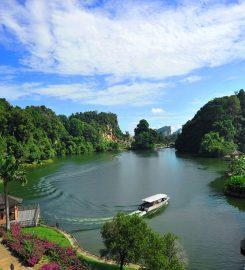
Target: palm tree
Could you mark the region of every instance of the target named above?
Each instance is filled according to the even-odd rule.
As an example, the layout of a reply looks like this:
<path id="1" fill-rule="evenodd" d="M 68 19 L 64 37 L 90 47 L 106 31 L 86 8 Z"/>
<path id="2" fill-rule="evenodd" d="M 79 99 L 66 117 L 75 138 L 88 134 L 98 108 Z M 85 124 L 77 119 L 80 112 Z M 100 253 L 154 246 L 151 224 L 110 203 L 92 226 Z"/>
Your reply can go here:
<path id="1" fill-rule="evenodd" d="M 21 165 L 19 161 L 16 160 L 14 156 L 9 156 L 5 158 L 0 158 L 0 181 L 3 182 L 4 189 L 5 203 L 6 223 L 6 230 L 10 230 L 9 210 L 8 191 L 8 183 L 12 181 L 16 181 L 21 183 L 22 185 L 26 184 L 27 180 L 25 172 L 21 169 Z"/>

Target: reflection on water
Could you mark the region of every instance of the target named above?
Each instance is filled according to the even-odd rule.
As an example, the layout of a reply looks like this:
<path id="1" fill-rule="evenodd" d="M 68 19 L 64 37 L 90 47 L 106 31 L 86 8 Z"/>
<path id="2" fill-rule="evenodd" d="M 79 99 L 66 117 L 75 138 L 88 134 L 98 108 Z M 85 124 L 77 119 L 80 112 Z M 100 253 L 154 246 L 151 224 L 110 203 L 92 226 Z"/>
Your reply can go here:
<path id="1" fill-rule="evenodd" d="M 156 151 L 148 151 L 94 154 L 83 156 L 76 156 L 57 159 L 54 163 L 27 171 L 29 183 L 24 187 L 15 183 L 11 183 L 10 188 L 12 194 L 24 198 L 25 203 L 40 203 L 42 217 L 49 225 L 58 222 L 61 227 L 71 232 L 83 246 L 93 252 L 98 252 L 102 245 L 100 234 L 100 229 L 104 222 L 109 220 L 118 212 L 129 213 L 136 210 L 141 201 L 141 199 L 157 193 L 167 193 L 170 197 L 170 204 L 144 220 L 155 230 L 160 233 L 172 232 L 176 234 L 184 248 L 189 259 L 189 269 L 208 270 L 221 270 L 240 269 L 244 266 L 244 258 L 240 255 L 239 248 L 240 240 L 245 236 L 245 226 L 244 203 L 238 199 L 228 198 L 223 195 L 222 188 L 223 180 L 218 179 L 227 166 L 224 161 L 216 159 L 208 159 L 183 155 L 176 155 L 174 149 L 163 149 Z"/>
<path id="2" fill-rule="evenodd" d="M 150 219 L 152 219 L 159 215 L 162 215 L 165 211 L 169 204 L 167 205 L 162 207 L 156 211 L 148 214 L 145 216 L 145 218 Z"/>
<path id="3" fill-rule="evenodd" d="M 225 195 L 224 192 L 224 183 L 226 179 L 223 177 L 219 177 L 210 183 L 210 185 L 213 189 L 215 192 L 214 194 L 217 196 L 219 196 L 226 199 L 227 203 L 233 206 L 234 207 L 238 208 L 239 210 L 244 212 L 245 210 L 245 199 L 237 198 Z"/>
<path id="4" fill-rule="evenodd" d="M 158 157 L 159 155 L 159 151 L 161 150 L 157 150 L 151 149 L 153 150 L 135 150 L 134 153 L 136 156 L 143 158 Z"/>

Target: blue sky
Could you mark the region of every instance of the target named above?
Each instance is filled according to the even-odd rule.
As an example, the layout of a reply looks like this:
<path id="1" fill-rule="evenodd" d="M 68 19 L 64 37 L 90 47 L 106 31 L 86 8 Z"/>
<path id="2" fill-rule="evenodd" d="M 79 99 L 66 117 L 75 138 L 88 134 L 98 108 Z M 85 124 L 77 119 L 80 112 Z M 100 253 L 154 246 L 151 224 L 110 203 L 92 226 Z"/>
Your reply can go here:
<path id="1" fill-rule="evenodd" d="M 139 120 L 145 118 L 154 129 L 169 124 L 175 129 L 179 128 L 188 120 L 193 117 L 196 111 L 209 100 L 215 97 L 229 95 L 245 86 L 245 1 L 221 1 L 209 0 L 203 1 L 117 0 L 69 0 L 65 1 L 53 0 L 0 0 L 0 97 L 5 97 L 11 104 L 23 107 L 30 105 L 45 105 L 53 109 L 56 113 L 69 115 L 74 112 L 93 110 L 112 112 L 118 114 L 119 124 L 123 131 L 127 130 L 132 133 Z"/>

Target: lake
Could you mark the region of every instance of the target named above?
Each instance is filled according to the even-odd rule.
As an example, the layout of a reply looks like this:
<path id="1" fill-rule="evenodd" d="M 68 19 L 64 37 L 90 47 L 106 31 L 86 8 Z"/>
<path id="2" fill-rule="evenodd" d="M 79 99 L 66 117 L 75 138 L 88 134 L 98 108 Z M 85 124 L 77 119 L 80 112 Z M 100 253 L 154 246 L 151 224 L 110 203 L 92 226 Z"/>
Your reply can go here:
<path id="1" fill-rule="evenodd" d="M 103 223 L 108 220 L 119 211 L 129 213 L 136 210 L 142 198 L 158 193 L 167 193 L 170 197 L 170 204 L 153 216 L 145 219 L 152 228 L 160 233 L 172 232 L 176 234 L 185 250 L 188 261 L 188 269 L 222 270 L 241 269 L 245 266 L 245 258 L 240 253 L 240 240 L 245 237 L 245 200 L 226 198 L 222 192 L 222 181 L 220 177 L 227 166 L 226 162 L 216 159 L 209 159 L 186 156 L 177 156 L 174 149 L 164 149 L 155 151 L 108 153 L 102 153 L 83 156 L 75 156 L 57 159 L 51 164 L 28 170 L 28 185 L 24 187 L 11 183 L 10 188 L 12 194 L 24 198 L 26 204 L 35 203 L 40 203 L 42 217 L 49 225 L 58 222 L 60 226 L 74 235 L 80 244 L 91 252 L 98 253 L 102 245 L 100 234 L 100 229 Z"/>

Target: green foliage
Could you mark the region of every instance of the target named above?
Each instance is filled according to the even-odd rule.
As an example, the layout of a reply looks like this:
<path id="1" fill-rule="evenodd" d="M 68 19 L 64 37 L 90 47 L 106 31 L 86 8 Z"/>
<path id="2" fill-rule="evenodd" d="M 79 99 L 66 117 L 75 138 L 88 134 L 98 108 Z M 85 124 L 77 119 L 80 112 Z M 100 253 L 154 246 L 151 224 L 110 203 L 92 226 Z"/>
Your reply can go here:
<path id="1" fill-rule="evenodd" d="M 179 254 L 180 250 L 177 246 L 177 241 L 176 243 L 177 238 L 173 234 L 169 233 L 163 236 L 153 232 L 150 232 L 147 238 L 148 240 L 145 251 L 144 256 L 144 265 L 146 270 L 153 270 L 151 269 L 160 270 L 184 270 L 184 264 L 179 258 Z"/>
<path id="2" fill-rule="evenodd" d="M 234 158 L 229 165 L 228 170 L 229 173 L 233 175 L 245 175 L 245 156 L 240 156 L 242 157 Z"/>
<path id="3" fill-rule="evenodd" d="M 157 143 L 159 144 L 163 144 L 168 146 L 173 144 L 173 146 L 177 138 L 177 134 L 173 134 L 166 136 L 165 136 L 160 133 L 157 136 Z"/>
<path id="4" fill-rule="evenodd" d="M 17 181 L 24 185 L 27 181 L 26 175 L 24 171 L 23 171 L 19 162 L 14 158 L 16 157 L 9 155 L 11 156 L 6 157 L 2 156 L 1 158 L 0 156 L 0 181 L 3 182 L 5 199 L 5 203 L 6 223 L 6 230 L 10 229 L 9 211 L 8 192 L 8 185 L 10 181 Z"/>
<path id="5" fill-rule="evenodd" d="M 227 193 L 228 192 L 233 192 L 238 194 L 242 194 L 245 195 L 245 175 L 237 175 L 235 176 L 231 176 L 225 183 Z"/>
<path id="6" fill-rule="evenodd" d="M 129 216 L 123 214 L 119 214 L 114 217 L 112 221 L 105 223 L 101 231 L 101 233 L 106 249 L 101 250 L 101 256 L 111 257 L 119 264 L 121 268 L 126 264 L 132 262 L 137 262 L 143 252 L 144 244 L 146 240 L 145 236 L 147 231 L 147 226 L 143 220 L 139 217 L 135 215 Z"/>
<path id="7" fill-rule="evenodd" d="M 202 140 L 200 148 L 200 153 L 205 156 L 212 157 L 220 157 L 232 152 L 233 151 L 237 148 L 236 147 L 234 144 L 234 143 L 227 141 L 222 137 L 221 138 L 218 132 L 210 132 L 206 134 L 205 134 Z"/>
<path id="8" fill-rule="evenodd" d="M 9 183 L 11 181 L 17 181 L 21 183 L 21 184 L 25 184 L 27 180 L 25 172 L 22 169 L 20 163 L 16 160 L 14 156 L 9 156 L 5 158 L 3 157 L 0 158 L 0 181 L 2 181 L 4 185 Z"/>
<path id="9" fill-rule="evenodd" d="M 62 156 L 74 154 L 83 154 L 88 152 L 114 150 L 118 149 L 117 141 L 122 141 L 126 139 L 126 135 L 123 135 L 118 125 L 117 116 L 111 113 L 97 113 L 97 111 L 73 114 L 69 118 L 63 115 L 58 116 L 51 110 L 43 106 L 38 107 L 30 106 L 23 109 L 17 107 L 13 107 L 4 99 L 0 99 L 0 152 L 1 156 L 9 154 L 13 155 L 24 163 L 38 163 L 43 160 L 51 159 L 57 156 Z"/>
<path id="10" fill-rule="evenodd" d="M 189 121 L 183 126 L 181 135 L 179 134 L 175 144 L 176 148 L 179 152 L 186 152 L 195 154 L 200 153 L 204 155 L 215 156 L 219 156 L 234 150 L 234 147 L 244 151 L 245 149 L 245 94 L 244 90 L 241 90 L 234 95 L 220 98 L 216 98 L 205 105 L 197 112 L 193 119 Z"/>
<path id="11" fill-rule="evenodd" d="M 154 130 L 149 128 L 149 125 L 147 121 L 143 119 L 142 119 L 137 126 L 134 131 L 135 132 L 134 141 L 132 144 L 132 148 L 135 149 L 152 149 L 157 141 L 157 132 Z"/>
<path id="12" fill-rule="evenodd" d="M 178 249 L 176 246 L 176 237 L 171 234 L 167 234 L 163 237 L 153 231 L 148 227 L 143 218 L 136 215 L 117 214 L 112 221 L 105 223 L 101 231 L 102 237 L 105 245 L 105 249 L 101 250 L 101 255 L 114 259 L 120 266 L 121 270 L 125 264 L 132 262 L 140 264 L 144 266 L 144 269 L 151 270 L 180 270 L 184 269 L 183 263 L 179 260 L 178 253 Z"/>

